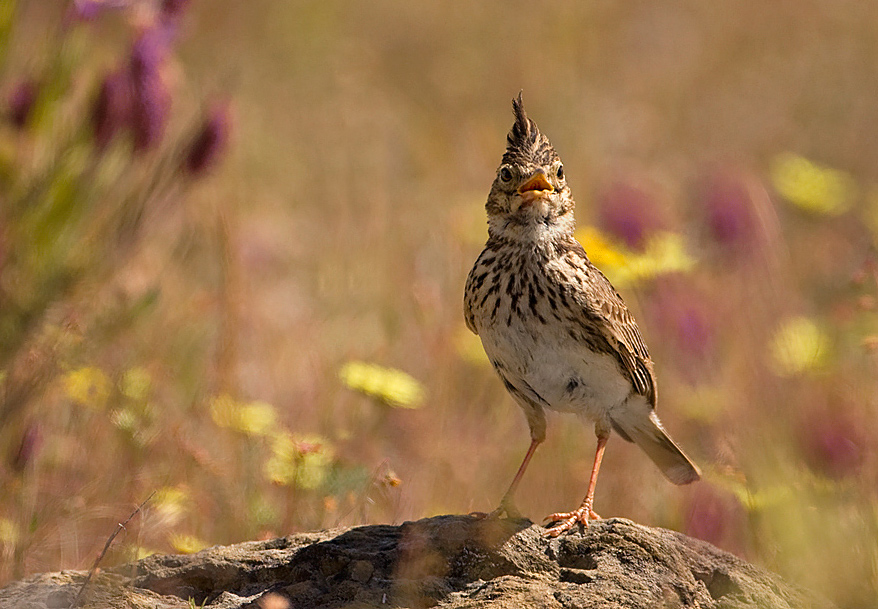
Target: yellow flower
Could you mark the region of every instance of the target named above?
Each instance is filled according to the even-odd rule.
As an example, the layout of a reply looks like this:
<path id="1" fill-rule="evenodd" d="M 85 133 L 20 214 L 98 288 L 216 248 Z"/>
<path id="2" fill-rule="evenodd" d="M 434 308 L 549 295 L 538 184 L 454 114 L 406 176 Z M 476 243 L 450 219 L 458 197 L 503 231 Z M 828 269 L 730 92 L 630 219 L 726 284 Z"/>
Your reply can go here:
<path id="1" fill-rule="evenodd" d="M 132 556 L 133 560 L 139 560 L 158 553 L 157 551 L 152 549 L 137 545 L 133 547 Z"/>
<path id="2" fill-rule="evenodd" d="M 825 332 L 812 320 L 806 317 L 795 317 L 784 322 L 775 333 L 770 346 L 771 362 L 775 371 L 782 376 L 790 376 L 818 369 L 825 362 L 829 349 L 829 340 Z"/>
<path id="3" fill-rule="evenodd" d="M 193 554 L 207 547 L 207 543 L 203 540 L 193 535 L 181 534 L 173 534 L 169 536 L 169 543 L 175 551 L 181 554 Z"/>
<path id="4" fill-rule="evenodd" d="M 852 178 L 847 173 L 815 163 L 803 157 L 790 153 L 786 153 L 776 156 L 771 163 L 770 172 L 773 185 L 776 191 L 792 204 L 808 211 L 830 215 L 839 215 L 850 208 L 856 195 L 857 188 Z"/>
<path id="5" fill-rule="evenodd" d="M 227 428 L 235 428 L 237 421 L 237 403 L 228 393 L 213 397 L 210 401 L 210 411 L 211 417 L 216 425 Z"/>
<path id="6" fill-rule="evenodd" d="M 63 382 L 66 396 L 75 403 L 98 410 L 103 409 L 109 397 L 112 385 L 106 374 L 97 367 L 85 367 L 70 372 L 65 375 Z"/>
<path id="7" fill-rule="evenodd" d="M 191 501 L 186 490 L 175 487 L 163 487 L 158 489 L 153 497 L 151 502 L 155 510 L 160 517 L 162 522 L 166 526 L 171 526 L 180 521 L 187 511 Z"/>
<path id="8" fill-rule="evenodd" d="M 377 398 L 394 407 L 417 408 L 422 404 L 425 397 L 425 391 L 421 383 L 406 373 L 399 370 L 358 361 L 353 361 L 345 364 L 339 371 L 339 379 L 349 388 Z"/>
<path id="9" fill-rule="evenodd" d="M 251 436 L 269 436 L 275 432 L 277 425 L 277 419 L 276 412 L 273 406 L 265 402 L 257 401 L 243 404 L 226 394 L 212 398 L 210 405 L 211 417 L 218 426 L 232 429 Z"/>
<path id="10" fill-rule="evenodd" d="M 590 259 L 607 277 L 617 288 L 665 274 L 690 271 L 694 266 L 696 261 L 685 249 L 684 239 L 681 235 L 670 232 L 660 232 L 651 236 L 646 243 L 643 253 L 636 253 L 619 244 L 614 243 L 594 227 L 583 227 L 576 232 L 576 237 L 584 247 Z"/>
<path id="11" fill-rule="evenodd" d="M 133 400 L 140 402 L 146 401 L 151 393 L 152 383 L 151 377 L 149 373 L 146 369 L 139 367 L 135 367 L 125 371 L 120 382 L 120 389 L 123 395 Z"/>
<path id="12" fill-rule="evenodd" d="M 18 528 L 14 521 L 6 518 L 0 518 L 0 545 L 14 546 L 18 543 L 19 535 Z"/>
<path id="13" fill-rule="evenodd" d="M 272 444 L 272 454 L 264 466 L 264 472 L 267 479 L 273 483 L 286 486 L 294 486 L 308 490 L 319 488 L 326 481 L 334 459 L 334 452 L 329 440 L 317 435 L 293 436 L 287 432 L 275 437 Z"/>
<path id="14" fill-rule="evenodd" d="M 788 486 L 776 485 L 758 490 L 753 490 L 743 483 L 728 477 L 714 476 L 711 481 L 734 494 L 738 501 L 747 511 L 754 512 L 777 507 L 789 502 L 795 497 L 792 488 Z"/>
<path id="15" fill-rule="evenodd" d="M 617 269 L 625 266 L 629 254 L 624 247 L 614 244 L 594 226 L 586 226 L 577 230 L 575 234 L 576 239 L 582 244 L 593 264 L 602 269 Z"/>
<path id="16" fill-rule="evenodd" d="M 617 270 L 616 282 L 620 285 L 629 284 L 639 280 L 650 279 L 663 274 L 691 271 L 695 264 L 695 260 L 686 252 L 683 237 L 679 234 L 668 232 L 661 232 L 650 237 L 646 244 L 643 254 L 633 254 L 629 256 L 627 265 Z"/>
<path id="17" fill-rule="evenodd" d="M 275 431 L 277 424 L 276 412 L 273 406 L 265 402 L 259 400 L 240 406 L 239 417 L 240 415 L 239 430 L 248 435 L 256 435 L 263 436 L 270 435 Z"/>

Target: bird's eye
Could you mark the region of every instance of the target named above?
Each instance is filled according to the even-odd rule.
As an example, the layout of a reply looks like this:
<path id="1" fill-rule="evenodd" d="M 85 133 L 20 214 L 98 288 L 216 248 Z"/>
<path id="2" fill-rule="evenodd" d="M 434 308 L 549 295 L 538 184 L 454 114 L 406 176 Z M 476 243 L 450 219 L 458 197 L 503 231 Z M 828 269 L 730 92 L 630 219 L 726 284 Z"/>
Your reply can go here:
<path id="1" fill-rule="evenodd" d="M 512 180 L 513 176 L 511 169 L 507 166 L 500 167 L 499 176 L 502 182 L 508 182 Z"/>
<path id="2" fill-rule="evenodd" d="M 556 174 L 558 179 L 561 180 L 565 179 L 564 178 L 564 172 L 563 165 L 559 164 Z"/>

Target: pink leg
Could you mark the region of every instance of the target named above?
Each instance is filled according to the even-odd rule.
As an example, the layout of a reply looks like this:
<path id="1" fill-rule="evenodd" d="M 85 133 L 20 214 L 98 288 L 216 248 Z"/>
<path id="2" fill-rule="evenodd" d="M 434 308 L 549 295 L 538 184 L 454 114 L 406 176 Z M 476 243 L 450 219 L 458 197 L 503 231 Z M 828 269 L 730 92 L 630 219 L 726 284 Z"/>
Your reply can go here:
<path id="1" fill-rule="evenodd" d="M 470 515 L 489 518 L 498 518 L 504 513 L 513 518 L 520 518 L 521 516 L 514 504 L 514 493 L 521 480 L 536 449 L 542 441 L 533 439 L 525 456 L 519 468 L 508 489 L 501 500 L 499 507 L 489 514 L 475 512 Z"/>
<path id="2" fill-rule="evenodd" d="M 577 523 L 581 523 L 587 527 L 590 519 L 599 519 L 598 515 L 592 510 L 596 483 L 603 455 L 609 435 L 598 436 L 595 458 L 588 486 L 587 493 L 580 507 L 572 512 L 564 513 L 555 513 L 548 516 L 546 520 L 560 523 L 546 530 L 547 535 L 555 537 L 570 529 Z"/>
<path id="3" fill-rule="evenodd" d="M 514 494 L 528 466 L 530 461 L 541 441 L 536 440 L 532 440 L 528 450 L 515 476 L 508 489 L 501 500 L 501 508 L 509 512 L 511 507 L 512 513 L 517 513 L 514 507 Z"/>

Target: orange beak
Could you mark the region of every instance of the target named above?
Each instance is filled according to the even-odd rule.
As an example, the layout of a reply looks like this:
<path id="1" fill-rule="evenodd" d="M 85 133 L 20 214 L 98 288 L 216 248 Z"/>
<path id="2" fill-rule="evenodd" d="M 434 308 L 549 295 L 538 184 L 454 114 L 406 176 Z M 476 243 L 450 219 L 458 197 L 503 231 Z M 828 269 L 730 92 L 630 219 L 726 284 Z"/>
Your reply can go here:
<path id="1" fill-rule="evenodd" d="M 518 194 L 523 195 L 528 192 L 533 196 L 539 196 L 547 192 L 553 192 L 554 188 L 547 179 L 545 174 L 542 170 L 538 170 L 522 185 L 518 189 Z"/>

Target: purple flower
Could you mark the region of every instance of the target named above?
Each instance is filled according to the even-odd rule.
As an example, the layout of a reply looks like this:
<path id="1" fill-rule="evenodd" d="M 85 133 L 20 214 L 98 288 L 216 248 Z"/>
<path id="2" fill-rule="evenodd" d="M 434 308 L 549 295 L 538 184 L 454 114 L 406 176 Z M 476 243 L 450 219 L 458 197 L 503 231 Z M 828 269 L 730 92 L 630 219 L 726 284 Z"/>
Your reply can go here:
<path id="1" fill-rule="evenodd" d="M 714 171 L 704 180 L 699 198 L 703 209 L 703 219 L 710 238 L 722 249 L 729 253 L 740 254 L 745 253 L 759 242 L 760 229 L 757 206 L 761 203 L 758 199 L 760 192 L 765 192 L 755 180 L 738 171 L 722 169 Z"/>
<path id="2" fill-rule="evenodd" d="M 162 139 L 167 122 L 171 103 L 171 96 L 163 80 L 159 75 L 137 81 L 134 87 L 134 95 L 132 107 L 132 126 L 134 137 L 134 150 L 141 152 L 147 150 L 157 145 Z"/>
<path id="3" fill-rule="evenodd" d="M 655 326 L 663 335 L 678 356 L 680 370 L 683 375 L 693 381 L 703 376 L 707 368 L 713 363 L 716 341 L 714 321 L 710 313 L 710 306 L 705 298 L 682 280 L 668 277 L 656 281 L 655 289 L 650 308 L 655 316 Z"/>
<path id="4" fill-rule="evenodd" d="M 161 18 L 166 21 L 179 18 L 186 10 L 190 4 L 190 0 L 162 0 L 161 7 Z"/>
<path id="5" fill-rule="evenodd" d="M 684 345 L 696 356 L 703 357 L 708 352 L 712 342 L 712 331 L 703 311 L 698 306 L 686 305 L 678 311 L 676 322 L 678 335 L 680 343 Z"/>
<path id="6" fill-rule="evenodd" d="M 650 234 L 665 227 L 664 218 L 654 197 L 645 190 L 628 182 L 617 180 L 598 196 L 599 220 L 601 227 L 632 248 L 642 249 Z"/>
<path id="7" fill-rule="evenodd" d="M 132 3 L 132 0 L 73 0 L 65 16 L 64 25 L 69 26 L 77 22 L 90 22 L 95 20 L 104 12 L 108 10 L 128 8 Z"/>
<path id="8" fill-rule="evenodd" d="M 31 463 L 42 445 L 42 431 L 38 424 L 32 423 L 27 425 L 17 448 L 11 456 L 10 463 L 13 470 L 20 473 Z"/>
<path id="9" fill-rule="evenodd" d="M 739 547 L 741 538 L 741 527 L 743 511 L 741 507 L 732 495 L 720 491 L 706 484 L 702 483 L 693 489 L 690 499 L 685 520 L 685 533 L 691 536 L 733 551 L 743 549 Z"/>
<path id="10" fill-rule="evenodd" d="M 184 160 L 184 170 L 193 175 L 202 174 L 213 166 L 228 144 L 231 124 L 231 116 L 230 107 L 227 102 L 215 103 L 208 112 L 200 129 L 191 144 Z"/>
<path id="11" fill-rule="evenodd" d="M 71 16 L 77 20 L 82 21 L 91 21 L 98 17 L 107 7 L 107 3 L 99 0 L 74 0 L 70 9 Z"/>
<path id="12" fill-rule="evenodd" d="M 29 79 L 18 83 L 10 93 L 7 104 L 7 109 L 9 120 L 16 128 L 21 129 L 25 128 L 37 99 L 39 90 L 36 81 Z"/>
<path id="13" fill-rule="evenodd" d="M 856 473 L 859 469 L 864 458 L 863 450 L 864 440 L 862 433 L 862 426 L 858 426 L 848 415 L 834 409 L 832 413 L 824 412 L 812 413 L 804 423 L 801 434 L 803 449 L 807 460 L 812 467 L 833 478 L 839 478 Z"/>
<path id="14" fill-rule="evenodd" d="M 127 72 L 120 70 L 116 70 L 106 76 L 101 84 L 92 109 L 92 119 L 95 141 L 99 149 L 104 149 L 118 132 L 130 124 L 131 118 L 132 101 L 131 84 Z"/>
<path id="15" fill-rule="evenodd" d="M 132 45 L 130 56 L 130 63 L 132 75 L 135 80 L 139 78 L 159 71 L 165 64 L 170 53 L 170 47 L 171 37 L 166 28 L 159 25 L 154 25 L 141 31 Z"/>
<path id="16" fill-rule="evenodd" d="M 167 29 L 160 27 L 152 27 L 142 32 L 132 46 L 129 64 L 132 92 L 131 116 L 135 151 L 144 151 L 157 145 L 161 140 L 167 123 L 171 102 L 171 95 L 164 78 L 164 69 L 169 53 L 169 35 Z"/>

